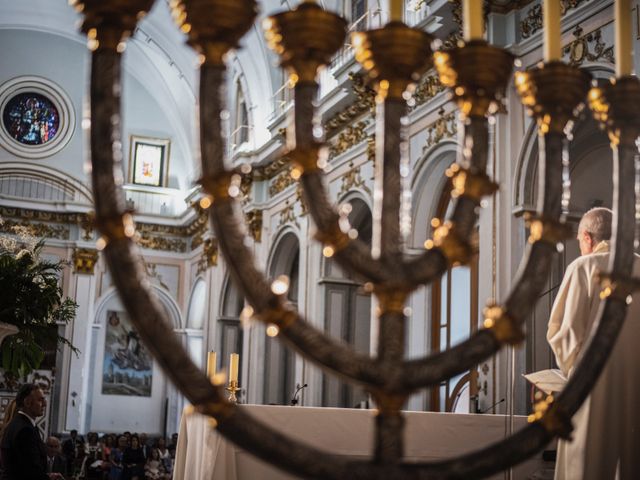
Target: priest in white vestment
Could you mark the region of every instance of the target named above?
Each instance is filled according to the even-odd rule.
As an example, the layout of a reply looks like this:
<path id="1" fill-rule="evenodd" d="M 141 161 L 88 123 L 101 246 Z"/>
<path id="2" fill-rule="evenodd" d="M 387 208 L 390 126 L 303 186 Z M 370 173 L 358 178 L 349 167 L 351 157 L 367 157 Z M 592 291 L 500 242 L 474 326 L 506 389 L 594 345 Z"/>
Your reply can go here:
<path id="1" fill-rule="evenodd" d="M 640 294 L 636 293 L 613 351 L 591 394 L 573 418 L 572 442 L 559 440 L 555 476 L 555 480 L 640 480 Z M 597 275 L 608 270 L 612 215 L 610 209 L 596 208 L 584 214 L 578 229 L 581 256 L 568 266 L 553 306 L 548 327 L 547 338 L 559 367 L 568 378 L 572 375 L 586 347 L 591 332 L 594 328 L 600 301 L 599 295 L 601 290 Z M 633 277 L 640 278 L 640 257 L 636 256 L 633 272 Z"/>

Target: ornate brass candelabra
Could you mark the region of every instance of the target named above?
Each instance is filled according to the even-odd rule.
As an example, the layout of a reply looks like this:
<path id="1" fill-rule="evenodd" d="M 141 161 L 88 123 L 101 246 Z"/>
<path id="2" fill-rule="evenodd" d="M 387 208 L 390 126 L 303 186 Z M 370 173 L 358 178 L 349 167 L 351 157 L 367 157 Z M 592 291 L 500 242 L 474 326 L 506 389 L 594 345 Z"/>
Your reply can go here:
<path id="1" fill-rule="evenodd" d="M 230 381 L 228 385 L 225 389 L 229 392 L 229 395 L 227 400 L 231 403 L 235 404 L 238 403 L 237 392 L 241 391 L 240 390 L 239 386 L 238 381 Z"/>
<path id="2" fill-rule="evenodd" d="M 513 290 L 502 304 L 487 307 L 484 327 L 465 342 L 449 350 L 417 360 L 404 360 L 405 300 L 420 285 L 434 280 L 452 264 L 466 263 L 473 251 L 469 241 L 481 200 L 498 188 L 485 174 L 488 156 L 488 117 L 496 112 L 511 74 L 513 59 L 509 53 L 479 40 L 433 56 L 442 83 L 449 87 L 460 108 L 463 136 L 460 158 L 450 170 L 456 204 L 452 216 L 436 229 L 423 254 L 411 258 L 403 252 L 400 232 L 401 156 L 400 121 L 407 109 L 403 95 L 409 84 L 432 64 L 430 35 L 395 21 L 380 29 L 357 33 L 352 39 L 356 54 L 377 92 L 376 182 L 373 251 L 344 231 L 324 187 L 320 158 L 322 146 L 312 133 L 313 101 L 318 91 L 317 72 L 343 44 L 347 22 L 307 1 L 294 10 L 276 15 L 265 21 L 267 39 L 289 73 L 295 96 L 294 116 L 287 134 L 289 152 L 318 232 L 317 237 L 342 266 L 370 282 L 379 303 L 380 335 L 376 358 L 362 355 L 311 326 L 270 289 L 270 283 L 255 266 L 252 253 L 245 245 L 239 219 L 234 214 L 233 184 L 238 174 L 225 166 L 220 113 L 223 109 L 225 78 L 224 54 L 248 31 L 256 16 L 254 0 L 171 0 L 175 16 L 193 47 L 202 55 L 200 97 L 202 188 L 212 197 L 211 219 L 228 266 L 259 320 L 277 325 L 283 339 L 300 353 L 333 372 L 368 389 L 378 405 L 374 451 L 372 461 L 349 461 L 299 443 L 259 422 L 237 406 L 195 366 L 171 330 L 162 309 L 151 295 L 131 239 L 135 230 L 114 177 L 122 157 L 119 120 L 120 51 L 122 43 L 154 0 L 87 0 L 75 2 L 85 15 L 83 29 L 89 36 L 92 55 L 91 91 L 93 178 L 97 224 L 107 244 L 105 255 L 125 307 L 153 354 L 175 384 L 199 411 L 214 418 L 221 434 L 261 458 L 300 476 L 325 479 L 452 478 L 479 478 L 509 467 L 535 453 L 556 435 L 567 436 L 571 430 L 570 419 L 592 387 L 612 347 L 626 311 L 626 297 L 637 285 L 630 277 L 635 206 L 633 158 L 640 119 L 629 98 L 640 100 L 640 83 L 629 77 L 590 94 L 593 108 L 609 130 L 615 154 L 615 239 L 609 275 L 602 277 L 607 287 L 597 335 L 565 391 L 532 418 L 531 424 L 508 439 L 462 457 L 433 463 L 403 462 L 403 419 L 400 409 L 410 393 L 460 373 L 492 355 L 505 343 L 516 343 L 524 338 L 521 327 L 542 289 L 558 242 L 565 238 L 566 229 L 562 221 L 562 176 L 565 133 L 589 88 L 589 75 L 556 61 L 516 77 L 516 86 L 539 124 L 539 211 L 529 219 L 529 245 Z"/>

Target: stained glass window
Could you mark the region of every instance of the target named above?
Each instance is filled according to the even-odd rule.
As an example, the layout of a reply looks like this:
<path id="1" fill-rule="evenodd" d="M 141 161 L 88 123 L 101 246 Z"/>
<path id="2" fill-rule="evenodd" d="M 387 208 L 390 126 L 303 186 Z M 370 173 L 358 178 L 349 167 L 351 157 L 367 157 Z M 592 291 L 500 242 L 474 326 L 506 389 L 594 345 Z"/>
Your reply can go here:
<path id="1" fill-rule="evenodd" d="M 24 92 L 16 95 L 7 102 L 2 113 L 2 120 L 5 129 L 12 138 L 25 145 L 42 145 L 52 140 L 58 132 L 60 124 L 60 118 L 58 110 L 48 98 L 38 93 L 32 92 Z"/>

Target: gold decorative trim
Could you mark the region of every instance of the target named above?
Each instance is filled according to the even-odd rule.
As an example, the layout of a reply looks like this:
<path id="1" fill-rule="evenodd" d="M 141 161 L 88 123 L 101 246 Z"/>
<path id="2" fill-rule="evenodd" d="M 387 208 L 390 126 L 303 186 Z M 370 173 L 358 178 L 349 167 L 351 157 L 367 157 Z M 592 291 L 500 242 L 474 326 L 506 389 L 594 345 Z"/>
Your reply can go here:
<path id="1" fill-rule="evenodd" d="M 93 274 L 94 272 L 95 265 L 98 261 L 99 255 L 98 251 L 94 249 L 78 248 L 74 249 L 73 256 L 74 272 L 80 274 Z"/>
<path id="2" fill-rule="evenodd" d="M 290 186 L 296 182 L 291 175 L 291 166 L 287 167 L 276 176 L 269 186 L 269 195 L 272 197 L 280 193 L 286 189 Z"/>
<path id="3" fill-rule="evenodd" d="M 525 18 L 520 23 L 520 29 L 522 37 L 526 39 L 532 36 L 537 32 L 542 29 L 542 4 L 537 4 L 527 11 Z M 564 15 L 570 10 L 574 9 L 590 0 L 561 0 L 561 14 Z"/>
<path id="4" fill-rule="evenodd" d="M 585 61 L 594 62 L 603 60 L 615 65 L 614 46 L 607 47 L 602 38 L 602 28 L 583 35 L 583 29 L 578 24 L 572 33 L 575 39 L 570 44 L 563 48 L 563 53 L 569 55 L 569 64 L 572 66 L 581 66 Z M 593 51 L 590 49 L 593 44 Z"/>
<path id="5" fill-rule="evenodd" d="M 15 232 L 15 228 L 17 227 L 24 230 L 29 235 L 38 238 L 51 238 L 63 240 L 69 240 L 70 236 L 70 230 L 68 226 L 54 226 L 42 223 L 32 223 L 26 219 L 21 221 L 8 220 L 5 216 L 4 222 L 0 225 L 0 232 L 12 234 Z"/>
<path id="6" fill-rule="evenodd" d="M 423 153 L 434 145 L 445 139 L 454 137 L 457 133 L 456 111 L 452 111 L 446 114 L 444 108 L 440 108 L 438 112 L 439 118 L 427 128 L 427 139 L 425 144 L 422 149 Z"/>
<path id="7" fill-rule="evenodd" d="M 282 227 L 284 225 L 289 224 L 293 224 L 299 227 L 299 225 L 296 219 L 295 210 L 295 204 L 291 204 L 288 199 L 285 203 L 285 208 L 280 211 L 280 217 L 278 227 Z"/>
<path id="8" fill-rule="evenodd" d="M 353 125 L 348 127 L 343 131 L 339 135 L 336 143 L 330 146 L 329 157 L 333 158 L 357 145 L 367 139 L 366 128 L 368 123 L 365 119 Z"/>
<path id="9" fill-rule="evenodd" d="M 200 274 L 204 272 L 209 268 L 213 266 L 217 266 L 218 262 L 219 254 L 219 248 L 217 239 L 213 238 L 209 238 L 204 241 L 204 245 L 201 257 L 197 265 L 197 274 Z"/>
<path id="10" fill-rule="evenodd" d="M 436 95 L 445 90 L 445 86 L 440 81 L 438 74 L 432 71 L 430 73 L 423 75 L 421 79 L 416 86 L 412 96 L 413 101 L 416 102 L 411 106 L 414 108 L 425 103 L 436 96 Z"/>
<path id="11" fill-rule="evenodd" d="M 362 74 L 350 72 L 348 76 L 351 81 L 352 90 L 356 97 L 355 101 L 331 117 L 324 125 L 327 137 L 331 137 L 339 130 L 345 126 L 350 124 L 357 117 L 367 112 L 373 113 L 375 109 L 375 98 L 376 94 L 374 90 L 365 84 L 364 78 Z"/>
<path id="12" fill-rule="evenodd" d="M 354 169 L 353 162 L 349 162 L 349 170 L 346 174 L 342 175 L 342 183 L 341 188 L 339 193 L 340 197 L 352 189 L 357 188 L 361 188 L 365 191 L 370 194 L 371 193 L 370 189 L 366 186 L 365 182 L 362 178 L 360 172 L 360 165 Z"/>
<path id="13" fill-rule="evenodd" d="M 263 214 L 262 210 L 253 210 L 245 212 L 245 219 L 249 232 L 253 239 L 257 242 L 261 242 L 262 234 L 263 218 Z"/>

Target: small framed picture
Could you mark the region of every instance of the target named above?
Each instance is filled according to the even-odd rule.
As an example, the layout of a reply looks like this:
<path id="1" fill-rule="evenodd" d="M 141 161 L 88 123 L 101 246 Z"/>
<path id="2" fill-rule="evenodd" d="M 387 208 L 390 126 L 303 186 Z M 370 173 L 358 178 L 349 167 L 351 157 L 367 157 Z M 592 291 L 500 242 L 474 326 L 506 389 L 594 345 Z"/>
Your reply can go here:
<path id="1" fill-rule="evenodd" d="M 170 146 L 170 140 L 145 137 L 132 135 L 130 139 L 130 181 L 134 184 L 161 187 L 166 185 Z"/>

